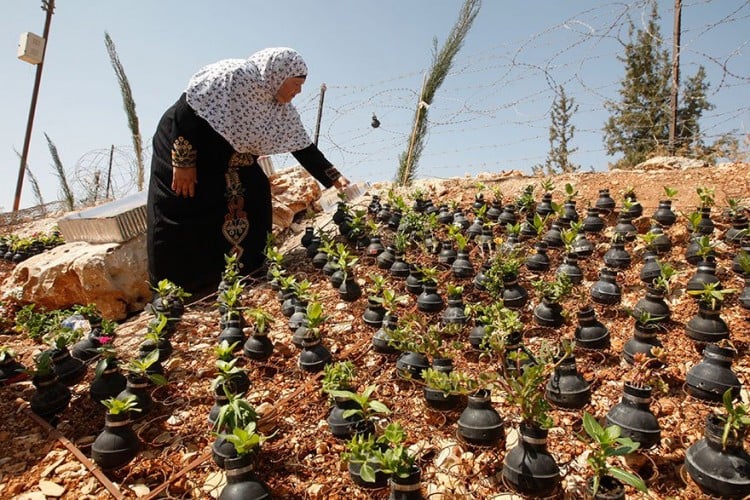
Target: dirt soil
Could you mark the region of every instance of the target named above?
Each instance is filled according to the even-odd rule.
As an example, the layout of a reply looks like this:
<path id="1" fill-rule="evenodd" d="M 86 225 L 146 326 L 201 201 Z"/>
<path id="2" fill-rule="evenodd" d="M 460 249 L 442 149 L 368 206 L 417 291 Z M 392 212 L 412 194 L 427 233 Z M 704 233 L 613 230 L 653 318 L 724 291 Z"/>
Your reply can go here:
<path id="1" fill-rule="evenodd" d="M 2 387 L 0 394 L 0 498 L 113 498 L 217 498 L 225 477 L 211 459 L 210 447 L 214 439 L 206 417 L 214 402 L 209 385 L 215 374 L 213 349 L 219 332 L 219 316 L 212 295 L 189 305 L 172 340 L 175 352 L 165 364 L 169 385 L 153 390 L 155 408 L 135 426 L 142 450 L 126 468 L 105 475 L 88 460 L 91 444 L 104 425 L 104 407 L 90 399 L 88 389 L 93 373 L 92 364 L 84 381 L 72 388 L 73 400 L 52 429 L 35 418 L 27 406 L 35 388 L 27 381 Z M 497 394 L 493 395 L 494 406 L 506 420 L 507 440 L 495 448 L 472 447 L 460 441 L 456 433 L 460 411 L 439 412 L 426 408 L 420 384 L 396 377 L 395 355 L 380 355 L 371 349 L 372 329 L 362 321 L 366 297 L 352 303 L 342 302 L 321 272 L 313 268 L 300 245 L 298 233 L 285 242 L 289 272 L 311 282 L 329 317 L 323 340 L 336 360 L 351 360 L 358 368 L 357 388 L 377 384 L 376 398 L 393 410 L 387 420 L 401 422 L 422 471 L 422 493 L 430 498 L 513 498 L 499 477 L 506 450 L 514 445 L 518 414 Z M 325 420 L 331 406 L 320 390 L 320 375 L 305 373 L 297 367 L 298 353 L 276 294 L 266 282 L 256 282 L 246 288 L 245 306 L 262 306 L 276 318 L 270 336 L 276 346 L 272 358 L 260 363 L 239 357 L 253 384 L 245 397 L 261 411 L 264 423 L 276 433 L 263 446 L 257 472 L 277 498 L 387 498 L 388 490 L 360 490 L 351 481 L 339 457 L 345 445 L 330 434 Z M 685 394 L 685 373 L 702 358 L 695 344 L 685 334 L 684 324 L 697 313 L 695 302 L 683 289 L 695 269 L 683 259 L 688 235 L 684 216 L 680 216 L 676 225 L 666 230 L 675 247 L 661 258 L 682 272 L 671 301 L 672 318 L 660 338 L 667 350 L 667 366 L 660 372 L 667 385 L 664 393 L 655 394 L 651 407 L 662 429 L 661 443 L 639 453 L 627 465 L 647 478 L 650 499 L 704 497 L 683 469 L 686 448 L 702 437 L 704 418 L 714 407 Z M 612 346 L 606 352 L 576 351 L 578 370 L 593 384 L 591 403 L 582 411 L 554 409 L 548 445 L 564 476 L 557 497 L 580 498 L 588 473 L 582 456 L 588 445 L 577 438 L 584 410 L 600 418 L 619 401 L 628 367 L 621 362 L 621 349 L 633 332 L 633 319 L 623 311 L 645 295 L 640 277 L 642 245 L 637 241 L 626 246 L 634 257 L 632 267 L 618 274 L 624 297 L 619 307 L 596 306 L 597 316 L 609 327 Z M 616 201 L 632 185 L 646 215 L 653 213 L 666 185 L 679 190 L 674 205 L 680 215 L 694 210 L 698 204 L 697 186 L 715 188 L 714 237 L 719 241 L 729 226 L 721 214 L 728 198 L 750 199 L 747 163 L 697 169 L 584 173 L 553 177 L 555 201 L 562 201 L 566 181 L 577 187 L 579 212 L 596 200 L 599 188 L 609 188 Z M 516 197 L 527 184 L 539 185 L 542 179 L 509 173 L 445 180 L 422 180 L 416 184 L 436 203 L 454 201 L 469 206 L 480 183 L 488 188 L 496 187 L 507 197 Z M 721 314 L 729 326 L 732 342 L 740 353 L 732 368 L 745 385 L 750 381 L 750 327 L 748 311 L 741 308 L 735 296 L 729 297 Z M 523 312 L 525 343 L 534 351 L 544 339 L 573 338 L 576 323 L 573 314 L 581 304 L 570 298 L 562 305 L 572 316 L 558 331 L 533 326 L 531 313 L 538 300 L 532 297 Z M 22 364 L 30 367 L 34 354 L 46 347 L 12 330 L 14 307 L 6 302 L 0 327 L 0 344 L 14 347 Z M 122 360 L 130 359 L 144 335 L 150 316 L 144 312 L 118 325 L 114 342 Z M 455 369 L 475 373 L 497 369 L 497 360 L 480 357 L 467 346 L 454 354 Z M 726 287 L 742 290 L 743 280 L 730 270 L 735 248 L 720 243 L 717 249 L 718 275 Z M 602 265 L 601 256 L 609 248 L 607 235 L 591 236 L 597 244 L 596 254 L 582 263 L 586 281 L 578 288 L 587 291 Z M 465 284 L 465 302 L 488 302 L 487 294 L 471 289 L 470 280 L 455 280 L 449 270 L 442 270 L 440 292 L 445 294 L 445 282 Z M 355 273 L 366 289 L 371 274 L 383 274 L 370 258 L 361 258 Z M 12 272 L 13 264 L 0 259 L 0 283 Z M 0 228 L 2 234 L 29 232 L 28 224 Z M 558 251 L 552 251 L 553 265 L 544 278 L 551 278 L 562 257 Z M 416 311 L 415 297 L 411 295 L 403 313 Z M 391 279 L 392 285 L 405 294 L 404 282 Z M 522 273 L 520 283 L 530 290 L 528 274 Z M 335 230 L 322 216 L 315 224 Z M 649 225 L 645 218 L 637 224 L 642 233 Z M 629 488 L 630 498 L 646 498 Z M 389 241 L 393 233 L 383 230 L 384 240 Z M 472 253 L 475 269 L 482 261 Z M 357 202 L 367 205 L 367 195 Z"/>

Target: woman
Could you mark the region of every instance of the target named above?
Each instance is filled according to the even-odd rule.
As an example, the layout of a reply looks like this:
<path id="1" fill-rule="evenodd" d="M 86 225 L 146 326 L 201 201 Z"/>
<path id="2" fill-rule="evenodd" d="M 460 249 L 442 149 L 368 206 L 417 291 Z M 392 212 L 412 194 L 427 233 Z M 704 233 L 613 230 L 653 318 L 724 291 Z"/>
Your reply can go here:
<path id="1" fill-rule="evenodd" d="M 153 151 L 148 198 L 148 243 L 149 275 L 152 285 L 166 278 L 190 291 L 200 291 L 217 285 L 224 266 L 224 254 L 238 254 L 243 274 L 249 274 L 263 266 L 265 240 L 272 227 L 272 207 L 269 181 L 257 162 L 258 156 L 291 152 L 304 168 L 326 187 L 344 187 L 349 183 L 311 142 L 291 101 L 299 93 L 307 75 L 307 67 L 298 52 L 288 48 L 268 48 L 255 53 L 247 60 L 233 59 L 220 61 L 203 68 L 192 77 L 184 94 L 162 117 L 153 140 Z"/>

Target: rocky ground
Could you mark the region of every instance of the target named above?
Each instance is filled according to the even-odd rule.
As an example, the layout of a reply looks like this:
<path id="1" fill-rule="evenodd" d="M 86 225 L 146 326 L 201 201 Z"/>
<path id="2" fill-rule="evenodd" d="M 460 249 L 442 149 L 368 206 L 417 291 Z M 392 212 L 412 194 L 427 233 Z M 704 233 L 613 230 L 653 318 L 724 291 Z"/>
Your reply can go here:
<path id="1" fill-rule="evenodd" d="M 142 445 L 140 454 L 124 469 L 105 475 L 87 459 L 92 441 L 103 426 L 104 408 L 87 396 L 93 366 L 82 383 L 73 387 L 74 398 L 53 429 L 34 418 L 27 406 L 34 389 L 29 382 L 2 387 L 0 435 L 0 495 L 4 498 L 109 498 L 113 496 L 156 498 L 217 498 L 225 478 L 210 456 L 211 430 L 206 418 L 214 400 L 208 387 L 214 375 L 214 353 L 220 323 L 213 296 L 191 303 L 172 340 L 176 352 L 166 363 L 169 385 L 154 390 L 155 410 L 134 425 Z M 493 403 L 507 421 L 508 440 L 495 448 L 476 448 L 459 441 L 455 424 L 461 412 L 435 412 L 425 406 L 420 385 L 395 376 L 395 357 L 375 353 L 370 347 L 373 330 L 361 321 L 366 302 L 342 303 L 323 275 L 311 266 L 298 245 L 299 234 L 291 236 L 284 245 L 290 272 L 310 280 L 330 319 L 323 339 L 337 360 L 349 359 L 358 367 L 358 387 L 377 384 L 376 396 L 393 410 L 388 418 L 403 423 L 422 470 L 422 492 L 430 498 L 512 498 L 498 477 L 506 451 L 514 442 L 515 411 L 497 393 Z M 345 446 L 327 430 L 328 401 L 320 392 L 320 376 L 302 372 L 297 366 L 298 350 L 290 343 L 291 336 L 275 293 L 263 282 L 247 287 L 246 306 L 263 306 L 278 319 L 271 328 L 275 354 L 265 363 L 240 359 L 252 382 L 246 398 L 257 407 L 276 434 L 264 444 L 257 472 L 278 498 L 387 498 L 387 490 L 365 491 L 353 485 L 339 457 Z M 686 447 L 702 437 L 704 418 L 713 408 L 684 393 L 685 373 L 702 358 L 691 340 L 685 336 L 684 325 L 697 311 L 693 299 L 682 292 L 694 269 L 683 260 L 687 235 L 684 216 L 668 232 L 675 246 L 663 259 L 682 271 L 671 305 L 673 316 L 661 338 L 667 350 L 667 367 L 661 372 L 667 385 L 651 405 L 662 429 L 662 441 L 627 464 L 647 478 L 651 498 L 696 498 L 702 495 L 682 469 Z M 600 188 L 609 188 L 616 199 L 632 185 L 647 214 L 653 213 L 666 185 L 677 189 L 676 211 L 692 212 L 698 203 L 697 186 L 715 188 L 717 238 L 728 228 L 719 215 L 728 198 L 750 199 L 746 164 L 706 168 L 573 174 L 554 177 L 555 199 L 562 200 L 564 183 L 570 182 L 579 190 L 579 208 L 594 202 Z M 612 334 L 612 346 L 607 352 L 576 352 L 580 372 L 594 384 L 592 400 L 585 410 L 601 418 L 620 398 L 622 381 L 628 370 L 619 357 L 623 345 L 631 336 L 633 319 L 622 311 L 643 296 L 643 286 L 638 279 L 639 259 L 618 278 L 623 287 L 622 308 L 595 307 Z M 587 471 L 581 457 L 588 445 L 575 437 L 581 429 L 581 411 L 554 410 L 548 445 L 565 475 L 558 497 L 580 498 Z M 418 187 L 436 202 L 454 200 L 468 205 L 481 184 L 491 199 L 491 188 L 498 188 L 506 197 L 515 197 L 527 184 L 539 184 L 542 179 L 512 173 L 455 179 L 418 181 Z M 744 383 L 750 380 L 750 325 L 747 314 L 732 296 L 722 313 L 739 354 L 733 368 Z M 144 313 L 119 324 L 114 342 L 122 358 L 129 359 L 142 338 L 149 316 Z M 12 306 L 3 318 L 0 344 L 14 347 L 24 365 L 31 365 L 34 354 L 45 347 L 11 330 Z M 572 319 L 557 332 L 532 326 L 530 309 L 538 302 L 534 298 L 524 310 L 525 340 L 533 350 L 543 341 L 572 336 L 576 325 Z M 496 369 L 495 361 L 481 358 L 467 348 L 456 353 L 455 368 L 473 373 Z M 719 275 L 726 287 L 742 289 L 742 280 L 730 271 L 732 248 L 718 247 Z M 372 273 L 382 274 L 370 259 L 362 259 L 355 273 L 366 286 Z M 587 290 L 602 264 L 594 257 L 583 264 L 586 280 L 580 288 Z M 470 291 L 464 297 L 468 303 L 488 300 L 480 292 Z M 7 277 L 14 265 L 0 259 L 0 281 Z M 1 233 L 30 231 L 26 225 L 3 227 Z M 597 256 L 608 249 L 607 238 L 600 236 Z M 570 299 L 563 304 L 572 313 L 581 305 Z M 440 284 L 457 281 L 445 270 Z M 641 252 L 637 242 L 627 247 L 635 256 Z M 320 217 L 315 224 L 331 229 L 332 225 Z M 404 312 L 416 309 L 413 295 Z M 554 254 L 553 270 L 561 256 Z M 528 286 L 528 277 L 522 275 L 521 283 Z"/>

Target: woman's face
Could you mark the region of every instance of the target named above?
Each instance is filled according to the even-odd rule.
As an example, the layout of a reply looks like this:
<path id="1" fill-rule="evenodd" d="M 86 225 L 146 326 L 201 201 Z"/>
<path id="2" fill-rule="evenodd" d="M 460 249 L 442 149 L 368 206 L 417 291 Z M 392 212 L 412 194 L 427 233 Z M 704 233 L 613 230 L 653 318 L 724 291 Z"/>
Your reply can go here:
<path id="1" fill-rule="evenodd" d="M 301 77 L 293 77 L 285 79 L 276 94 L 276 99 L 278 103 L 285 104 L 290 103 L 295 96 L 301 92 L 305 79 Z"/>

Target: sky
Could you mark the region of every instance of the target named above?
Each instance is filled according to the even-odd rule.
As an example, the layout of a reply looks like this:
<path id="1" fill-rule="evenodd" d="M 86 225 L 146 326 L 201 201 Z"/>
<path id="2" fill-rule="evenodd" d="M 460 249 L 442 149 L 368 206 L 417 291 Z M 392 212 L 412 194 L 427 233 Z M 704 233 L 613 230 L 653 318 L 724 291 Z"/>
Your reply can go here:
<path id="1" fill-rule="evenodd" d="M 203 66 L 224 58 L 245 58 L 259 49 L 274 46 L 292 46 L 304 56 L 309 68 L 306 85 L 294 102 L 313 138 L 321 99 L 321 86 L 325 83 L 318 144 L 323 153 L 351 180 L 373 182 L 393 179 L 400 154 L 407 149 L 420 89 L 432 58 L 433 39 L 441 46 L 456 21 L 463 2 L 459 0 L 211 0 L 57 0 L 52 22 L 31 139 L 28 164 L 39 183 L 45 203 L 62 198 L 45 133 L 55 146 L 75 194 L 80 197 L 97 171 L 107 173 L 111 146 L 114 146 L 111 183 L 116 197 L 136 191 L 132 141 L 118 83 L 103 41 L 105 32 L 111 35 L 131 86 L 146 152 L 147 174 L 151 139 L 162 113 L 178 99 L 192 74 Z M 572 162 L 587 170 L 606 170 L 617 158 L 606 154 L 601 130 L 609 115 L 605 103 L 617 100 L 624 67 L 620 60 L 630 21 L 637 28 L 643 26 L 651 10 L 649 0 L 485 0 L 450 73 L 428 109 L 429 133 L 416 177 L 451 177 L 516 169 L 528 173 L 534 165 L 543 163 L 549 150 L 549 113 L 559 84 L 579 107 L 572 119 L 574 130 Z M 683 0 L 681 66 L 683 81 L 704 65 L 710 82 L 709 101 L 716 106 L 700 122 L 709 142 L 727 132 L 743 139 L 750 128 L 750 2 L 746 0 Z M 15 58 L 20 34 L 29 31 L 42 35 L 45 15 L 39 0 L 4 0 L 0 6 L 0 173 L 0 212 L 12 210 L 36 67 Z M 664 46 L 671 50 L 674 0 L 657 0 Z M 21 198 L 21 208 L 38 204 L 27 176 Z M 295 164 L 291 155 L 277 155 L 272 159 L 277 169 Z M 371 127 L 373 113 L 382 125 Z"/>

